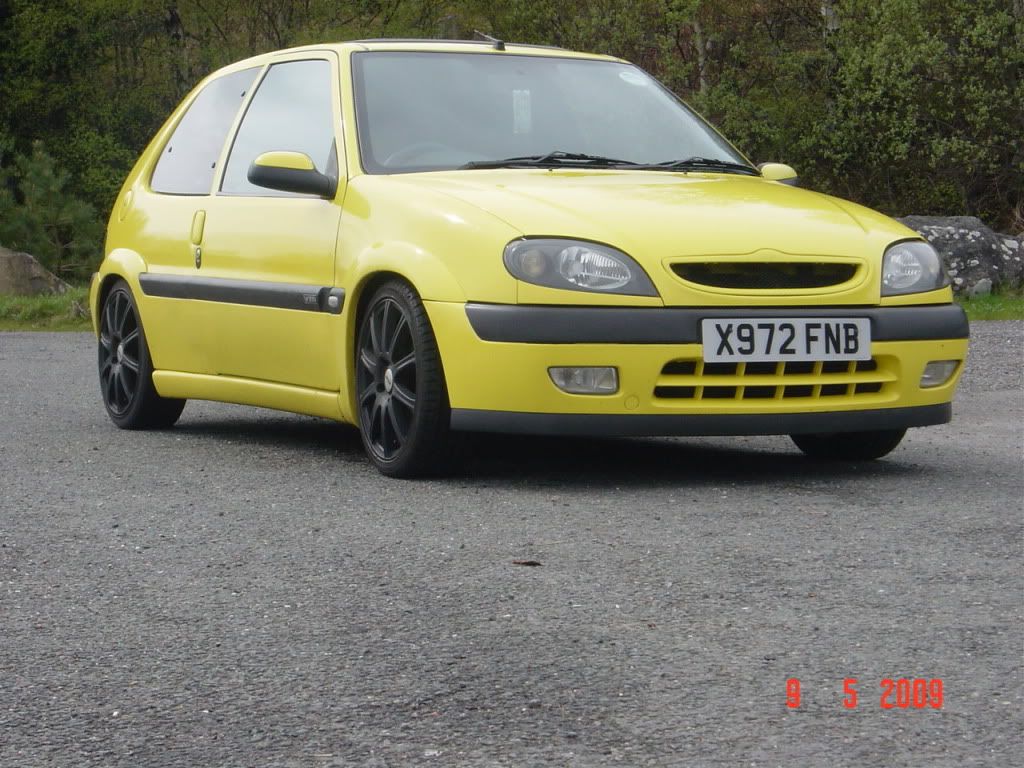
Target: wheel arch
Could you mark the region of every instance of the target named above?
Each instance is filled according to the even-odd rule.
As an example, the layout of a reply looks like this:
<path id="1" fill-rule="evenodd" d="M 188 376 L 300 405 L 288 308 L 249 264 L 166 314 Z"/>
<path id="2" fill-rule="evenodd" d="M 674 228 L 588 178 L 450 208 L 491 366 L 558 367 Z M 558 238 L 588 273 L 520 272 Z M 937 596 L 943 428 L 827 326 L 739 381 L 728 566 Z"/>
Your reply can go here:
<path id="1" fill-rule="evenodd" d="M 141 317 L 145 312 L 139 299 L 141 288 L 139 282 L 139 275 L 147 271 L 147 264 L 138 253 L 127 249 L 114 249 L 104 260 L 96 279 L 96 289 L 90 309 L 95 320 L 94 328 L 98 336 L 99 330 L 99 313 L 113 285 L 119 280 L 125 281 L 129 286 L 136 300 L 136 309 Z"/>

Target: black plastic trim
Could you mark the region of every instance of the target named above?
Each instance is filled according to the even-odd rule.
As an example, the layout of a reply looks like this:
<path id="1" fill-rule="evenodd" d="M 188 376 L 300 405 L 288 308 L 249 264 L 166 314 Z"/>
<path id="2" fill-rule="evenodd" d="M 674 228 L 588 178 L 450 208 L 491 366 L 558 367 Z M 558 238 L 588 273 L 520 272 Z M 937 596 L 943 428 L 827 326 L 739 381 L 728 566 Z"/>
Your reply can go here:
<path id="1" fill-rule="evenodd" d="M 833 317 L 871 319 L 872 341 L 906 341 L 968 338 L 969 334 L 967 318 L 962 308 L 954 304 L 895 307 L 810 307 L 748 308 L 598 307 L 515 305 L 467 303 L 466 312 L 471 325 L 480 339 L 487 341 L 514 343 L 564 344 L 603 343 L 660 344 L 692 344 L 701 342 L 701 320 L 708 318 L 730 319 L 734 318 Z"/>
<path id="2" fill-rule="evenodd" d="M 554 414 L 455 409 L 451 413 L 451 429 L 459 431 L 576 436 L 702 436 L 771 435 L 853 432 L 910 428 L 948 423 L 952 416 L 952 405 L 947 403 L 939 405 L 820 413 L 752 414 L 653 414 Z"/>
<path id="3" fill-rule="evenodd" d="M 314 169 L 298 169 L 259 165 L 253 162 L 247 172 L 247 179 L 250 183 L 263 188 L 291 193 L 313 195 L 325 199 L 333 199 L 336 195 L 338 183 L 336 178 L 324 174 Z"/>
<path id="4" fill-rule="evenodd" d="M 140 286 L 147 296 L 228 303 L 296 310 L 340 314 L 344 305 L 345 289 L 297 284 L 147 273 L 142 273 L 139 277 Z M 331 298 L 336 299 L 337 306 L 332 306 Z"/>

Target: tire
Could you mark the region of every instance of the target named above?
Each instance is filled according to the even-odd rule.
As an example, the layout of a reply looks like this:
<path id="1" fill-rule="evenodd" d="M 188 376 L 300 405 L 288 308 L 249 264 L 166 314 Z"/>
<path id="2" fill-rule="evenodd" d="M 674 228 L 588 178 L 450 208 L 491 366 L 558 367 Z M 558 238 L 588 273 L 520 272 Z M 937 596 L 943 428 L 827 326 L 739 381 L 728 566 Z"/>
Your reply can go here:
<path id="1" fill-rule="evenodd" d="M 440 355 L 426 311 L 419 297 L 409 285 L 396 280 L 381 285 L 373 294 L 360 317 L 355 352 L 356 390 L 360 432 L 367 455 L 380 472 L 390 477 L 409 478 L 434 474 L 446 470 L 451 457 L 450 410 Z"/>
<path id="2" fill-rule="evenodd" d="M 127 284 L 119 279 L 108 292 L 101 309 L 99 322 L 98 365 L 101 395 L 108 414 L 115 425 L 122 429 L 161 429 L 171 427 L 179 418 L 186 401 L 161 397 L 156 391 L 152 381 L 153 369 L 145 334 L 134 298 Z"/>
<path id="3" fill-rule="evenodd" d="M 812 458 L 821 460 L 864 461 L 878 459 L 892 452 L 900 443 L 906 433 L 905 429 L 895 430 L 818 434 L 795 434 L 790 436 L 792 440 L 803 453 Z"/>

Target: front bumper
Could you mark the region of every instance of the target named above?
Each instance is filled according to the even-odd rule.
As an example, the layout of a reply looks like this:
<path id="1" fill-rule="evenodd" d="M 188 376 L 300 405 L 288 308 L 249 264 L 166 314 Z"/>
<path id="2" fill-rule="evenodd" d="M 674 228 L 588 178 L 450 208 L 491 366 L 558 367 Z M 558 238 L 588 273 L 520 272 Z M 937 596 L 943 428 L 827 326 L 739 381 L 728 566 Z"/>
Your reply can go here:
<path id="1" fill-rule="evenodd" d="M 739 309 L 548 307 L 425 302 L 443 359 L 454 430 L 555 434 L 670 435 L 782 434 L 895 429 L 949 422 L 950 406 L 966 355 L 968 328 L 962 309 L 954 305 L 895 307 L 851 307 Z M 748 317 L 869 317 L 872 325 L 872 362 L 863 364 L 780 364 L 766 371 L 763 366 L 705 366 L 702 361 L 700 319 L 725 316 Z M 560 391 L 546 373 L 550 366 L 615 366 L 619 373 L 619 391 L 612 395 L 573 395 Z M 919 384 L 926 364 L 939 360 L 961 360 L 952 377 L 941 386 L 923 389 Z"/>

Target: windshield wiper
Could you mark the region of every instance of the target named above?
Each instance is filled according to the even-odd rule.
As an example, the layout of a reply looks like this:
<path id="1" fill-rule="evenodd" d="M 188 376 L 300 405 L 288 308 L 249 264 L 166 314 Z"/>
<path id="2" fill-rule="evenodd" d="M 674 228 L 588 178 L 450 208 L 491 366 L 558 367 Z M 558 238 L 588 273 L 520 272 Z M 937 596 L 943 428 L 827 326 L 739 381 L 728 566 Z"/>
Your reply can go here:
<path id="1" fill-rule="evenodd" d="M 636 167 L 648 170 L 665 170 L 669 171 L 684 170 L 706 170 L 736 173 L 754 176 L 759 176 L 760 172 L 751 166 L 726 160 L 701 157 L 691 157 L 689 158 L 642 165 Z"/>
<path id="2" fill-rule="evenodd" d="M 477 169 L 531 167 L 636 167 L 636 163 L 604 156 L 555 150 L 544 155 L 536 155 L 515 157 L 493 160 L 470 161 L 461 166 L 460 169 Z"/>

